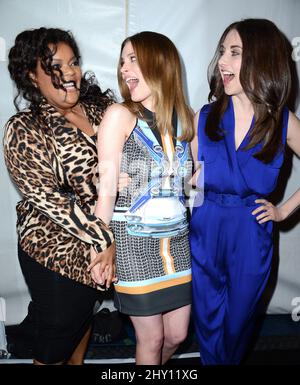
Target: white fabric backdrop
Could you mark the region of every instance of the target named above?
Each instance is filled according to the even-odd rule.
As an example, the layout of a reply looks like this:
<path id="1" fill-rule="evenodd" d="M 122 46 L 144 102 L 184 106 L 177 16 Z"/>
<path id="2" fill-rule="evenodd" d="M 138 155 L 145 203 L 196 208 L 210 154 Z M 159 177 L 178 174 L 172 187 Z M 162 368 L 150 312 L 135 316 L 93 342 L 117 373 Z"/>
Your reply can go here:
<path id="1" fill-rule="evenodd" d="M 14 112 L 12 101 L 13 97 L 13 88 L 7 72 L 6 52 L 11 46 L 16 35 L 24 29 L 42 26 L 55 26 L 72 30 L 81 48 L 85 70 L 92 69 L 96 74 L 103 88 L 110 87 L 117 91 L 117 83 L 115 74 L 120 44 L 125 36 L 144 30 L 150 30 L 163 33 L 170 37 L 179 49 L 184 65 L 188 99 L 193 109 L 198 110 L 207 100 L 208 89 L 206 73 L 208 64 L 212 56 L 219 38 L 226 26 L 236 20 L 247 17 L 264 17 L 273 20 L 292 42 L 293 38 L 300 36 L 299 16 L 300 12 L 300 0 L 229 0 L 225 2 L 216 0 L 170 0 L 166 1 L 156 0 L 54 0 L 50 3 L 46 0 L 0 0 L 0 77 L 1 81 L 0 100 L 0 117 L 1 129 L 6 121 Z M 1 219 L 0 228 L 0 297 L 5 297 L 7 308 L 7 324 L 19 323 L 26 315 L 29 296 L 18 263 L 16 254 L 15 213 L 15 205 L 19 197 L 8 176 L 3 161 L 3 153 L 1 147 L 0 172 L 1 177 L 0 204 Z M 291 312 L 292 308 L 291 302 L 294 297 L 300 297 L 300 228 L 299 223 L 280 233 L 280 261 L 277 285 L 268 310 L 273 313 Z M 300 162 L 294 157 L 293 168 L 284 193 L 284 199 L 299 187 Z M 297 65 L 300 75 L 300 60 Z M 295 56 L 300 58 L 300 52 Z"/>

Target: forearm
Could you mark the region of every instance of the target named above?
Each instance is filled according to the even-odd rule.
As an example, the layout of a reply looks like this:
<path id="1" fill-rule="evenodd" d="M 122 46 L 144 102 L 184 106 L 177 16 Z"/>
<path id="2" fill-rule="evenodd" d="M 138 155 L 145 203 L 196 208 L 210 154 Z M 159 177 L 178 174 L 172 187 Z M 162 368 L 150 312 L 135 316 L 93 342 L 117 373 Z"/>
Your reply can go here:
<path id="1" fill-rule="evenodd" d="M 95 216 L 99 218 L 103 221 L 105 222 L 108 226 L 111 221 L 114 209 L 115 203 L 115 196 L 99 196 L 97 202 L 95 210 Z"/>
<path id="2" fill-rule="evenodd" d="M 23 196 L 30 204 L 54 222 L 82 241 L 92 245 L 99 251 L 104 250 L 109 247 L 113 239 L 113 234 L 104 224 L 99 218 L 83 210 L 78 202 L 63 191 L 54 170 L 53 164 L 44 140 L 35 130 L 19 125 L 14 121 L 7 126 L 4 139 L 4 152 L 5 162 L 9 173 L 12 179 Z M 25 145 L 18 140 L 22 137 Z M 17 151 L 18 159 L 14 158 Z M 16 135 L 17 130 L 22 134 Z"/>
<path id="3" fill-rule="evenodd" d="M 108 226 L 111 221 L 114 209 L 116 199 L 117 191 L 117 182 L 119 175 L 119 170 L 118 165 L 115 165 L 114 162 L 105 162 L 107 163 L 100 162 L 99 167 L 99 172 L 100 176 L 99 185 L 98 197 L 97 202 L 94 213 L 96 217 L 101 218 Z"/>
<path id="4" fill-rule="evenodd" d="M 281 211 L 283 216 L 283 219 L 285 219 L 293 213 L 300 205 L 300 187 L 290 198 L 278 207 Z"/>

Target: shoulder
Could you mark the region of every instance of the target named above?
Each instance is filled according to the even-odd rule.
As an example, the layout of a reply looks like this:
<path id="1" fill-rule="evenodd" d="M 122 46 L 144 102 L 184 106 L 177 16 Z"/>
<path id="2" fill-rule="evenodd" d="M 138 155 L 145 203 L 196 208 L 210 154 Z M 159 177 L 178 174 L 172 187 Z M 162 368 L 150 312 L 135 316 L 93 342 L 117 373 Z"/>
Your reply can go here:
<path id="1" fill-rule="evenodd" d="M 212 107 L 213 103 L 211 103 L 203 105 L 201 109 L 200 108 L 199 112 L 204 115 L 208 115 Z"/>
<path id="2" fill-rule="evenodd" d="M 24 125 L 28 124 L 27 123 L 32 121 L 33 115 L 32 117 L 32 112 L 29 110 L 24 110 L 18 112 L 9 118 L 9 119 L 6 124 L 6 126 L 13 126 L 17 124 Z"/>
<path id="3" fill-rule="evenodd" d="M 102 127 L 111 128 L 113 129 L 115 127 L 121 128 L 123 129 L 127 137 L 127 133 L 132 130 L 135 125 L 136 121 L 136 116 L 131 112 L 123 105 L 119 103 L 116 103 L 108 107 L 103 117 L 102 124 L 101 122 Z"/>
<path id="4" fill-rule="evenodd" d="M 205 115 L 206 117 L 209 113 L 212 107 L 213 103 L 209 103 L 204 105 L 196 112 L 195 117 L 199 118 L 200 116 L 201 115 Z"/>
<path id="5" fill-rule="evenodd" d="M 197 127 L 200 116 L 206 118 L 210 111 L 212 106 L 212 103 L 208 104 L 206 104 L 201 107 L 196 113 L 194 117 L 194 123 L 195 127 Z"/>
<path id="6" fill-rule="evenodd" d="M 30 110 L 23 110 L 10 117 L 5 126 L 5 136 L 15 134 L 21 135 L 21 131 L 28 133 L 33 133 L 35 130 L 36 123 L 32 113 Z"/>
<path id="7" fill-rule="evenodd" d="M 134 118 L 135 120 L 135 115 L 131 112 L 125 106 L 120 103 L 116 103 L 110 106 L 109 106 L 105 112 L 105 116 L 120 118 L 127 119 Z"/>
<path id="8" fill-rule="evenodd" d="M 20 151 L 31 151 L 32 148 L 43 146 L 43 142 L 41 138 L 40 133 L 39 125 L 37 117 L 33 116 L 32 112 L 30 110 L 26 110 L 17 113 L 10 118 L 7 122 L 5 126 L 3 140 L 4 150 L 7 157 L 9 153 L 14 154 L 16 153 L 20 154 Z"/>

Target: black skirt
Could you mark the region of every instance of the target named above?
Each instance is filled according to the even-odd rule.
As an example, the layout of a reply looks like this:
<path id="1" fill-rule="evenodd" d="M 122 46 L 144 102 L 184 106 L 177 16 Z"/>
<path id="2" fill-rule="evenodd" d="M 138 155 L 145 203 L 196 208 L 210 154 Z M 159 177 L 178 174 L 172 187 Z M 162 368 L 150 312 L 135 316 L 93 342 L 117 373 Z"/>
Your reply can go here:
<path id="1" fill-rule="evenodd" d="M 18 246 L 18 255 L 22 271 L 30 292 L 33 304 L 34 333 L 33 350 L 33 358 L 38 361 L 45 364 L 52 364 L 68 360 L 86 332 L 91 325 L 93 318 L 93 311 L 96 300 L 102 301 L 102 293 L 90 287 L 63 276 L 41 265 L 26 253 Z"/>

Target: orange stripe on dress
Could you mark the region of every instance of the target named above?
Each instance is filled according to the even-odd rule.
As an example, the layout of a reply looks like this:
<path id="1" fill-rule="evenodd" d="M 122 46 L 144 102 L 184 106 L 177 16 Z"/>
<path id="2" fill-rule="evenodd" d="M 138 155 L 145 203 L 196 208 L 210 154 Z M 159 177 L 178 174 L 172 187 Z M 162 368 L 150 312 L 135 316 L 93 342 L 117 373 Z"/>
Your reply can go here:
<path id="1" fill-rule="evenodd" d="M 168 274 L 167 265 L 166 259 L 164 253 L 164 243 L 163 245 L 164 238 L 161 238 L 160 241 L 160 255 L 162 259 L 163 266 L 165 274 Z"/>
<path id="2" fill-rule="evenodd" d="M 179 285 L 190 282 L 192 277 L 191 278 L 191 274 L 187 274 L 189 275 L 183 277 L 171 279 L 169 280 L 140 287 L 128 287 L 117 285 L 114 286 L 115 290 L 119 293 L 130 294 L 146 294 L 155 291 Z"/>

